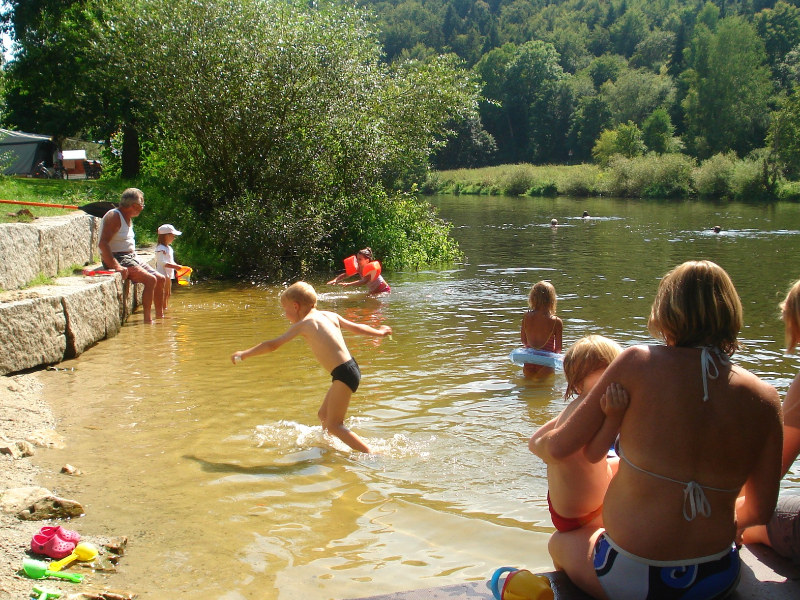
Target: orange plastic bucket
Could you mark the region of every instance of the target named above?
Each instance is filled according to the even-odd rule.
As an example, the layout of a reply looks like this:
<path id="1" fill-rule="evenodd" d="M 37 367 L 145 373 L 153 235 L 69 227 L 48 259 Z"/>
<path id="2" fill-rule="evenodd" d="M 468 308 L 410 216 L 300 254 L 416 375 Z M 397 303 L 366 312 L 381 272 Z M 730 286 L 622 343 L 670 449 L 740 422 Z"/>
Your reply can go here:
<path id="1" fill-rule="evenodd" d="M 187 266 L 181 268 L 176 271 L 176 275 L 177 279 L 179 285 L 185 286 L 190 284 L 190 280 L 193 269 Z"/>

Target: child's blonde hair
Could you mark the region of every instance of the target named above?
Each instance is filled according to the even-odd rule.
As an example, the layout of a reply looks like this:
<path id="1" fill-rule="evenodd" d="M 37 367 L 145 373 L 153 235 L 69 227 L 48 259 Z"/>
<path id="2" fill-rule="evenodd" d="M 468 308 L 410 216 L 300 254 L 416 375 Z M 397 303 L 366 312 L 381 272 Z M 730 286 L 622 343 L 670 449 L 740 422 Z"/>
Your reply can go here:
<path id="1" fill-rule="evenodd" d="M 159 233 L 158 235 L 157 233 L 157 243 L 160 245 L 168 245 L 166 242 L 166 236 L 169 235 L 173 235 L 171 234 L 163 234 Z"/>
<path id="2" fill-rule="evenodd" d="M 718 265 L 709 260 L 685 262 L 668 273 L 660 283 L 648 322 L 648 329 L 653 336 L 676 346 L 688 347 L 717 346 L 731 357 L 739 347 L 737 337 L 743 325 L 743 311 L 740 299 L 728 274 Z"/>
<path id="3" fill-rule="evenodd" d="M 529 307 L 533 310 L 541 309 L 554 315 L 556 311 L 557 299 L 556 292 L 554 287 L 550 282 L 542 280 L 536 283 L 532 288 L 529 294 L 528 301 Z"/>
<path id="4" fill-rule="evenodd" d="M 792 352 L 800 340 L 800 280 L 798 280 L 791 287 L 784 301 L 779 304 L 785 325 L 785 331 L 786 343 L 788 351 Z"/>
<path id="5" fill-rule="evenodd" d="M 578 340 L 566 351 L 563 361 L 564 370 L 568 385 L 565 394 L 565 399 L 568 399 L 574 395 L 579 393 L 578 388 L 587 376 L 598 370 L 607 368 L 622 350 L 621 346 L 612 340 L 598 335 L 590 335 Z"/>
<path id="6" fill-rule="evenodd" d="M 281 293 L 281 300 L 286 299 L 292 302 L 297 302 L 300 306 L 312 308 L 316 307 L 317 301 L 317 296 L 315 290 L 310 284 L 301 281 L 293 284 Z"/>

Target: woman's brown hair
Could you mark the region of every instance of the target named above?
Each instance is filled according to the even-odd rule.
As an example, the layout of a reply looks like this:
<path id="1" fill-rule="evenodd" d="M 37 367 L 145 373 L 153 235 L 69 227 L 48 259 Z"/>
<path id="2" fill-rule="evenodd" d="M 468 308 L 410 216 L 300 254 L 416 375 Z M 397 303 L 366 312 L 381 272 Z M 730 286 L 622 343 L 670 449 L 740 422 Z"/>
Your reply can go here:
<path id="1" fill-rule="evenodd" d="M 743 310 L 740 299 L 728 274 L 718 265 L 709 260 L 685 262 L 666 274 L 660 283 L 648 322 L 648 329 L 653 336 L 675 346 L 688 347 L 715 346 L 731 356 L 740 348 L 737 338 L 743 323 Z"/>

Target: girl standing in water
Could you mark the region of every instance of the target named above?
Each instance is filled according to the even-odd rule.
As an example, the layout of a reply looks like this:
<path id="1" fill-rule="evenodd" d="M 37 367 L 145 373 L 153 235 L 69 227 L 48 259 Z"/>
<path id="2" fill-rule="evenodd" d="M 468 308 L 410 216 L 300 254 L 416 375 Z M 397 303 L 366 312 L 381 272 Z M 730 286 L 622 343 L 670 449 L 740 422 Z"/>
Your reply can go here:
<path id="1" fill-rule="evenodd" d="M 533 286 L 528 297 L 529 309 L 523 317 L 521 329 L 521 343 L 528 348 L 556 353 L 561 353 L 563 325 L 562 320 L 555 315 L 557 302 L 556 292 L 553 285 L 547 281 L 540 281 Z M 522 371 L 526 377 L 543 378 L 554 373 L 554 368 L 535 364 L 525 364 Z"/>
<path id="2" fill-rule="evenodd" d="M 391 292 L 391 288 L 384 279 L 381 274 L 381 266 L 379 262 L 374 259 L 372 249 L 367 247 L 358 251 L 354 258 L 356 263 L 353 272 L 349 269 L 332 280 L 326 283 L 330 285 L 355 286 L 368 285 L 368 295 L 374 295 Z M 357 274 L 360 278 L 356 281 L 344 283 L 339 282 Z"/>

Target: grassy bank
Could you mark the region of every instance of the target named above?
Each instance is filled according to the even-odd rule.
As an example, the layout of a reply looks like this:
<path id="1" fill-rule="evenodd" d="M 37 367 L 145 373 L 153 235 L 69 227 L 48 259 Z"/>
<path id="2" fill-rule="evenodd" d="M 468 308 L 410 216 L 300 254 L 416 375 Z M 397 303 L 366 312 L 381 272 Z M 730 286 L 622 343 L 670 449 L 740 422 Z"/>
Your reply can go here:
<path id="1" fill-rule="evenodd" d="M 155 244 L 157 238 L 156 228 L 161 224 L 174 221 L 179 229 L 183 227 L 178 221 L 186 211 L 182 203 L 175 200 L 163 184 L 152 181 L 125 181 L 118 179 L 86 180 L 50 180 L 14 177 L 0 177 L 0 199 L 51 204 L 80 205 L 103 201 L 118 202 L 122 192 L 129 187 L 140 187 L 145 193 L 146 209 L 135 221 L 136 239 L 139 245 Z M 18 205 L 1 203 L 0 208 L 0 223 L 29 222 L 34 218 L 64 215 L 73 211 L 68 209 Z M 214 257 L 207 255 L 193 244 L 184 242 L 182 259 L 188 262 L 190 257 L 197 260 L 201 267 L 213 261 Z M 181 256 L 180 251 L 182 239 L 175 241 L 176 255 Z"/>
<path id="2" fill-rule="evenodd" d="M 482 168 L 432 172 L 421 189 L 425 193 L 484 195 L 569 196 L 579 197 L 594 196 L 635 197 L 653 198 L 699 196 L 711 198 L 800 200 L 800 182 L 779 181 L 774 186 L 765 181 L 763 160 L 757 159 L 738 159 L 731 155 L 717 155 L 699 164 L 690 157 L 678 154 L 652 155 L 633 158 L 615 157 L 605 169 L 593 164 L 536 166 L 528 164 L 506 165 Z"/>
<path id="3" fill-rule="evenodd" d="M 80 205 L 98 201 L 118 201 L 120 194 L 128 186 L 116 180 L 52 180 L 11 177 L 0 177 L 0 199 L 6 200 L 73 205 Z M 0 223 L 29 221 L 30 217 L 24 214 L 16 215 L 20 211 L 27 211 L 35 217 L 64 215 L 68 209 L 48 208 L 15 205 L 2 203 L 0 207 Z"/>

